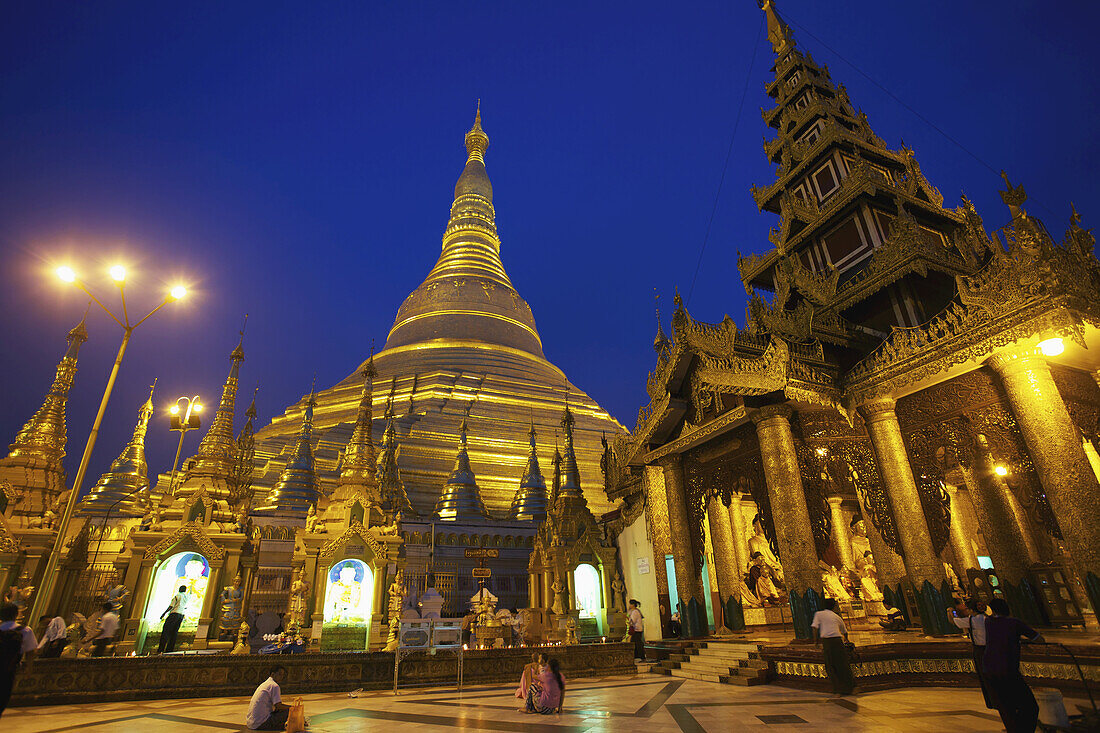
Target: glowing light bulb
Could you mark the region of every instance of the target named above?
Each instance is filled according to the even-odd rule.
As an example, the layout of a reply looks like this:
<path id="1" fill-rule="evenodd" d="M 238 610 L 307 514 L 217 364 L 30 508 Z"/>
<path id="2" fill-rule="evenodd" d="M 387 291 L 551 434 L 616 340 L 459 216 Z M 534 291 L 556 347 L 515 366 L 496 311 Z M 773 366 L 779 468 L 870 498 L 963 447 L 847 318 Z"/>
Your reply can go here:
<path id="1" fill-rule="evenodd" d="M 173 299 L 178 300 L 183 299 L 187 294 L 187 288 L 181 285 L 177 285 L 170 290 L 170 294 Z"/>
<path id="2" fill-rule="evenodd" d="M 56 274 L 62 281 L 70 283 L 75 281 L 76 277 L 75 271 L 71 267 L 65 266 L 57 267 Z"/>
<path id="3" fill-rule="evenodd" d="M 108 270 L 111 277 L 115 282 L 120 283 L 124 282 L 126 278 L 127 272 L 125 267 L 121 265 L 114 265 Z"/>
<path id="4" fill-rule="evenodd" d="M 173 405 L 170 409 L 170 413 L 173 415 L 177 415 L 179 412 L 179 406 L 177 405 Z"/>
<path id="5" fill-rule="evenodd" d="M 1040 351 L 1047 356 L 1056 356 L 1062 354 L 1064 350 L 1064 344 L 1063 339 L 1057 337 L 1053 338 L 1047 339 L 1038 344 Z"/>
<path id="6" fill-rule="evenodd" d="M 998 465 L 994 467 L 994 472 L 999 476 L 1005 476 L 1009 473 L 1006 467 L 1002 465 Z"/>
<path id="7" fill-rule="evenodd" d="M 195 403 L 192 407 L 192 411 L 196 413 L 201 413 L 203 409 L 203 405 L 198 403 Z"/>

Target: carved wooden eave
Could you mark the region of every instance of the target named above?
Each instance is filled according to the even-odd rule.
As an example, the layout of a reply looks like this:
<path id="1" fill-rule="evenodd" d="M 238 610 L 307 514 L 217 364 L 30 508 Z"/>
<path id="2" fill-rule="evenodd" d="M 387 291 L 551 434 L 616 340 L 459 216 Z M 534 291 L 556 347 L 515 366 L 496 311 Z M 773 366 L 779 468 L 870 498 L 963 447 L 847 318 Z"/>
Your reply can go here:
<path id="1" fill-rule="evenodd" d="M 649 465 L 669 455 L 682 453 L 696 446 L 700 445 L 745 423 L 748 418 L 747 411 L 743 404 L 705 423 L 692 432 L 665 444 L 656 449 L 642 455 L 639 460 L 640 464 Z"/>
<path id="2" fill-rule="evenodd" d="M 849 405 L 880 395 L 900 396 L 928 379 L 944 379 L 977 367 L 996 350 L 1027 339 L 1057 336 L 1068 338 L 1084 347 L 1084 326 L 1100 327 L 1100 265 L 1088 249 L 1042 243 L 1043 236 L 1029 235 L 1022 242 L 1011 241 L 1009 251 L 998 250 L 983 270 L 969 277 L 957 277 L 958 295 L 944 311 L 922 327 L 903 329 L 897 327 L 878 349 L 854 367 L 846 377 L 845 393 Z"/>
<path id="3" fill-rule="evenodd" d="M 322 546 L 319 552 L 319 559 L 327 561 L 335 559 L 337 554 L 343 552 L 347 545 L 355 541 L 360 541 L 371 551 L 376 559 L 383 559 L 387 557 L 386 549 L 372 531 L 367 529 L 359 521 L 354 521 L 342 534 L 326 543 Z"/>
<path id="4" fill-rule="evenodd" d="M 172 550 L 186 551 L 190 550 L 202 555 L 212 564 L 220 562 L 224 557 L 225 551 L 212 541 L 201 526 L 196 522 L 192 521 L 179 527 L 163 539 L 145 550 L 143 556 L 145 560 L 161 559 Z"/>

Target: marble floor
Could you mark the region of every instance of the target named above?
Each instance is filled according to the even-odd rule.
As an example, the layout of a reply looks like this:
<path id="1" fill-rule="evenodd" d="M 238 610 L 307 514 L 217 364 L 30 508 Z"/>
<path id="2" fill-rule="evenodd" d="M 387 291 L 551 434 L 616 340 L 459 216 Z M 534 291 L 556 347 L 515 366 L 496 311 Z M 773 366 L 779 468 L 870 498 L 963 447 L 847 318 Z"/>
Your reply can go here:
<path id="1" fill-rule="evenodd" d="M 513 687 L 475 686 L 458 694 L 452 687 L 402 691 L 396 698 L 391 692 L 368 692 L 355 698 L 335 693 L 303 695 L 311 730 L 320 733 L 348 733 L 371 730 L 432 732 L 461 730 L 524 731 L 535 733 L 572 733 L 608 731 L 710 733 L 748 728 L 762 731 L 945 731 L 999 731 L 1003 729 L 994 711 L 985 710 L 978 690 L 958 688 L 918 688 L 857 694 L 844 698 L 774 686 L 740 687 L 646 675 L 568 680 L 565 714 L 549 716 L 526 715 L 518 712 L 518 701 L 512 695 Z M 131 733 L 242 731 L 247 698 L 219 698 L 90 704 L 10 709 L 3 714 L 3 733 L 59 733 L 63 731 Z M 1067 710 L 1076 714 L 1078 701 L 1066 700 Z M 295 695 L 288 690 L 287 701 Z"/>

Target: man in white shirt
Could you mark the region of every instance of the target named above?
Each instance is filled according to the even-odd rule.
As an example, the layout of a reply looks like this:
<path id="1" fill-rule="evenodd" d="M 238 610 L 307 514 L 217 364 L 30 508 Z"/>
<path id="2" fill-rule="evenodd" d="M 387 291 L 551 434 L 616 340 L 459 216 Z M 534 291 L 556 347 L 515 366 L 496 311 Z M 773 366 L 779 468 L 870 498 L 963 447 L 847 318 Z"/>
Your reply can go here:
<path id="1" fill-rule="evenodd" d="M 285 728 L 290 708 L 281 702 L 281 683 L 285 681 L 286 669 L 281 666 L 275 666 L 270 671 L 270 676 L 258 686 L 251 698 L 246 719 L 246 727 L 250 730 L 281 731 Z"/>
<path id="2" fill-rule="evenodd" d="M 178 631 L 185 617 L 185 613 L 190 597 L 186 586 L 181 585 L 171 599 L 168 606 L 161 615 L 162 620 L 167 616 L 162 628 L 161 636 L 158 646 L 158 654 L 169 653 L 173 652 L 176 644 Z"/>
<path id="3" fill-rule="evenodd" d="M 119 625 L 119 615 L 114 612 L 110 603 L 104 603 L 102 606 L 103 613 L 100 619 L 100 633 L 92 642 L 93 649 L 92 656 L 97 657 L 103 656 L 106 646 L 112 642 Z"/>
<path id="4" fill-rule="evenodd" d="M 814 641 L 822 644 L 825 669 L 837 695 L 847 695 L 852 693 L 854 686 L 854 680 L 851 670 L 846 646 L 848 639 L 847 631 L 843 620 L 835 611 L 836 603 L 834 599 L 826 598 L 823 603 L 824 609 L 815 613 L 811 624 L 814 636 Z"/>
<path id="5" fill-rule="evenodd" d="M 38 644 L 33 630 L 25 626 L 19 626 L 16 622 L 19 609 L 15 604 L 5 603 L 0 609 L 0 715 L 6 709 L 12 690 L 16 674 L 19 668 L 28 664 L 37 648 Z"/>
<path id="6" fill-rule="evenodd" d="M 951 620 L 959 628 L 966 631 L 972 643 L 972 655 L 976 672 L 987 709 L 995 709 L 995 701 L 982 671 L 982 665 L 986 647 L 986 606 L 981 600 L 971 599 L 965 602 L 960 600 L 951 614 Z"/>

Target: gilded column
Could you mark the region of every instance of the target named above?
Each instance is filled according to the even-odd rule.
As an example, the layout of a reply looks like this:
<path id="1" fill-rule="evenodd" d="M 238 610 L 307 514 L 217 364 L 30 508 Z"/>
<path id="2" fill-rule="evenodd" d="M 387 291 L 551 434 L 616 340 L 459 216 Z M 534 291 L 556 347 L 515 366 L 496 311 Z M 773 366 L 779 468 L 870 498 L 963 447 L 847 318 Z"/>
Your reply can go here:
<path id="1" fill-rule="evenodd" d="M 949 623 L 944 610 L 950 597 L 942 561 L 934 550 L 929 529 L 895 411 L 895 401 L 890 398 L 880 398 L 864 404 L 859 408 L 865 421 L 875 455 L 877 468 L 884 485 L 896 524 L 907 576 L 916 591 L 923 630 L 930 634 L 945 634 L 955 627 Z"/>
<path id="2" fill-rule="evenodd" d="M 762 461 L 770 500 L 780 557 L 792 612 L 792 618 L 797 638 L 807 639 L 811 636 L 810 621 L 822 598 L 822 579 L 795 447 L 789 421 L 792 409 L 784 403 L 760 407 L 753 416 L 757 431 Z"/>
<path id="3" fill-rule="evenodd" d="M 720 600 L 724 603 L 727 598 L 737 594 L 737 560 L 728 510 L 718 497 L 712 497 L 708 504 L 708 519 L 715 560 L 714 564 Z"/>
<path id="4" fill-rule="evenodd" d="M 1021 525 L 1009 498 L 1010 490 L 1001 477 L 996 474 L 992 453 L 986 436 L 979 434 L 974 437 L 972 464 L 963 468 L 963 474 L 971 491 L 971 497 L 979 514 L 993 564 L 1006 598 L 1017 616 L 1032 624 L 1042 623 L 1034 590 L 1028 578 L 1028 568 L 1037 558 L 1027 536 L 1028 528 Z"/>
<path id="5" fill-rule="evenodd" d="M 832 541 L 842 563 L 846 569 L 854 571 L 857 565 L 852 554 L 852 545 L 850 533 L 850 524 L 846 521 L 841 506 L 843 497 L 830 495 L 827 499 L 829 505 L 832 536 Z"/>
<path id="6" fill-rule="evenodd" d="M 689 534 L 690 521 L 686 503 L 686 496 L 683 479 L 682 457 L 672 454 L 661 461 L 663 472 L 668 511 L 669 531 L 676 575 L 677 592 L 683 607 L 681 627 L 685 636 L 698 636 L 706 634 L 709 625 L 706 618 L 704 590 L 701 581 L 700 568 L 694 552 Z M 696 623 L 697 618 L 701 618 L 703 623 Z M 693 600 L 695 606 L 688 608 Z"/>
<path id="7" fill-rule="evenodd" d="M 741 494 L 734 492 L 728 509 L 738 576 L 742 578 L 747 572 L 749 554 L 747 540 L 747 530 L 745 526 Z"/>
<path id="8" fill-rule="evenodd" d="M 540 574 L 542 582 L 542 604 L 541 608 L 551 609 L 554 602 L 554 595 L 552 587 L 553 583 L 552 573 L 549 568 L 545 568 Z"/>
<path id="9" fill-rule="evenodd" d="M 1085 583 L 1095 614 L 1100 618 L 1100 485 L 1084 451 L 1080 437 L 1054 382 L 1048 364 L 1035 349 L 1018 349 L 995 354 L 988 363 L 1000 376 L 1018 424 L 1052 508 L 1061 528 L 1065 544 Z"/>
<path id="10" fill-rule="evenodd" d="M 963 498 L 960 494 L 957 486 L 945 485 L 946 490 L 950 498 L 951 521 L 950 526 L 950 539 L 956 560 L 963 566 L 962 572 L 971 569 L 980 569 L 971 539 L 977 535 L 977 529 L 970 521 L 970 514 L 967 508 L 963 506 Z M 959 580 L 965 584 L 966 579 L 964 574 Z"/>

